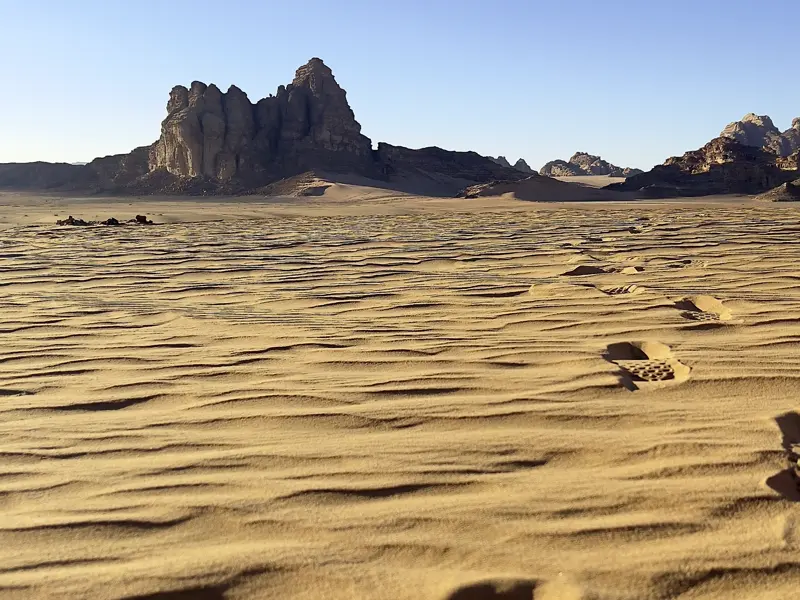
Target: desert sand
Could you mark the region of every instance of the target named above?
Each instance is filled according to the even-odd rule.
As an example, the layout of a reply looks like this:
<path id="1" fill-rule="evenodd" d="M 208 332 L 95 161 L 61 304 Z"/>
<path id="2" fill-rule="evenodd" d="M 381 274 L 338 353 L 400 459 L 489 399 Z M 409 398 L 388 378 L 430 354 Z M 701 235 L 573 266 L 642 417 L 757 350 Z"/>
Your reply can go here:
<path id="1" fill-rule="evenodd" d="M 377 599 L 771 599 L 795 597 L 800 581 L 800 506 L 787 459 L 800 435 L 800 209 L 745 201 L 548 204 L 502 198 L 432 199 L 335 184 L 317 198 L 223 199 L 56 198 L 5 194 L 0 197 L 2 342 L 0 365 L 0 597 L 5 598 L 204 600 L 264 598 Z M 55 227 L 55 218 L 128 218 L 139 212 L 163 224 L 150 227 Z"/>

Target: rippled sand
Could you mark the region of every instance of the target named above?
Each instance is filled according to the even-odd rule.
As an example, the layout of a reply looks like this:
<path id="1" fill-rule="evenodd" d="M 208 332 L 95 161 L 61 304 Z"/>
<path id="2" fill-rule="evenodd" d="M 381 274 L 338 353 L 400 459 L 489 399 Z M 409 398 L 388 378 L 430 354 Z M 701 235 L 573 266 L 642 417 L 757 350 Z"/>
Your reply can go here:
<path id="1" fill-rule="evenodd" d="M 4 598 L 144 598 L 159 600 L 273 598 L 490 599 L 790 598 L 800 586 L 800 510 L 787 458 L 800 431 L 800 210 L 747 204 L 672 204 L 556 205 L 402 199 L 359 206 L 321 200 L 302 205 L 150 204 L 150 214 L 183 214 L 188 206 L 210 221 L 115 229 L 6 224 L 0 232 L 0 595 Z M 31 202 L 30 220 L 41 223 L 52 210 Z M 118 217 L 149 207 L 141 203 L 105 212 Z M 92 218 L 77 205 L 66 207 L 77 217 Z"/>

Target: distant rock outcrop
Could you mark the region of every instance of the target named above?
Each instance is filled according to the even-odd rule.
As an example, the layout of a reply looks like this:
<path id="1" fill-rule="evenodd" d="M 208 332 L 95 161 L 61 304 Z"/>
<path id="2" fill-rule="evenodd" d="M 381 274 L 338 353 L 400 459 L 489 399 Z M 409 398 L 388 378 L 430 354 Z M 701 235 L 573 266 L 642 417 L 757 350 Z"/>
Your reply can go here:
<path id="1" fill-rule="evenodd" d="M 519 158 L 513 166 L 513 168 L 525 173 L 530 174 L 534 174 L 535 172 L 527 163 L 523 158 Z"/>
<path id="2" fill-rule="evenodd" d="M 577 152 L 568 161 L 558 160 L 549 162 L 540 169 L 539 174 L 552 177 L 587 176 L 595 175 L 617 177 L 627 177 L 642 173 L 640 169 L 618 167 L 597 156 L 582 152 Z"/>
<path id="3" fill-rule="evenodd" d="M 519 200 L 543 202 L 588 201 L 613 201 L 633 199 L 632 195 L 587 186 L 575 183 L 555 179 L 535 174 L 524 179 L 515 181 L 496 181 L 468 186 L 459 193 L 459 197 L 472 198 L 499 196 L 512 196 Z"/>
<path id="4" fill-rule="evenodd" d="M 504 167 L 508 168 L 512 168 L 512 166 L 509 162 L 503 155 L 496 157 L 486 157 L 488 158 L 497 164 Z"/>
<path id="5" fill-rule="evenodd" d="M 776 127 L 769 116 L 749 113 L 739 121 L 732 122 L 723 129 L 720 136 L 735 140 L 744 145 L 762 148 L 780 157 L 786 157 L 800 149 L 800 118 L 795 118 L 790 129 L 782 132 Z"/>
<path id="6" fill-rule="evenodd" d="M 365 136 L 330 68 L 318 58 L 314 58 L 298 69 L 291 84 L 278 87 L 276 95 L 251 103 L 246 94 L 234 85 L 223 93 L 219 88 L 196 81 L 189 87 L 175 86 L 170 93 L 159 139 L 153 145 L 139 148 L 128 154 L 99 158 L 86 165 L 35 163 L 0 165 L 0 187 L 36 189 L 79 189 L 143 193 L 182 193 L 201 194 L 254 192 L 271 183 L 310 171 L 351 174 L 387 181 L 426 178 L 444 189 L 457 190 L 465 184 L 500 179 L 518 180 L 526 175 L 510 166 L 473 153 L 448 151 L 437 148 L 413 150 L 382 143 L 373 151 L 371 140 Z"/>
<path id="7" fill-rule="evenodd" d="M 761 148 L 742 144 L 729 137 L 719 137 L 697 150 L 688 152 L 679 157 L 673 157 L 648 172 L 630 177 L 625 182 L 609 185 L 606 189 L 626 191 L 637 191 L 648 197 L 663 197 L 696 196 L 722 194 L 756 194 L 775 187 L 798 176 L 796 172 L 782 169 L 776 164 L 776 156 Z"/>
<path id="8" fill-rule="evenodd" d="M 512 166 L 505 156 L 491 157 L 490 155 L 489 159 L 499 165 L 508 168 L 512 168 L 523 173 L 530 174 L 536 173 L 534 172 L 523 158 L 519 158 Z"/>

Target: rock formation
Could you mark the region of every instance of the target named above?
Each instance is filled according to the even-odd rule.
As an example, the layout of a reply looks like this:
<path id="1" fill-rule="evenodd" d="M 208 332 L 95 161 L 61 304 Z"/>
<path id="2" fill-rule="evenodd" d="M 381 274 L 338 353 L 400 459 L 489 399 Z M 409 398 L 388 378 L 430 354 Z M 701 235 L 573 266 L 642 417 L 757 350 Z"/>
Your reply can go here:
<path id="1" fill-rule="evenodd" d="M 314 58 L 298 69 L 291 84 L 278 87 L 276 94 L 252 103 L 243 91 L 233 85 L 224 93 L 216 86 L 195 81 L 189 87 L 175 86 L 170 93 L 159 139 L 153 145 L 138 148 L 128 154 L 99 158 L 85 165 L 37 163 L 0 165 L 0 187 L 38 189 L 80 189 L 129 193 L 243 193 L 262 190 L 268 184 L 309 171 L 359 175 L 382 180 L 406 182 L 410 177 L 426 178 L 444 189 L 456 190 L 468 183 L 502 179 L 516 180 L 526 175 L 510 166 L 469 152 L 452 152 L 436 148 L 413 150 L 382 143 L 374 151 L 370 139 L 363 135 L 347 100 L 345 91 L 338 85 L 330 69 L 319 58 Z"/>
<path id="2" fill-rule="evenodd" d="M 779 157 L 775 160 L 778 167 L 784 170 L 795 171 L 800 170 L 800 150 L 798 150 L 788 156 L 784 157 Z"/>
<path id="3" fill-rule="evenodd" d="M 497 164 L 507 168 L 512 168 L 516 170 L 529 175 L 535 173 L 523 158 L 519 158 L 513 166 L 510 163 L 504 156 L 499 156 L 495 158 L 490 156 L 489 159 Z"/>
<path id="4" fill-rule="evenodd" d="M 732 122 L 723 129 L 720 136 L 736 140 L 743 145 L 762 148 L 780 157 L 786 157 L 800 149 L 800 118 L 795 118 L 790 129 L 782 132 L 776 127 L 769 116 L 749 113 L 739 121 Z"/>
<path id="5" fill-rule="evenodd" d="M 278 88 L 276 95 L 251 103 L 244 92 L 232 85 L 224 94 L 216 86 L 194 81 L 189 88 L 177 86 L 171 91 L 167 105 L 168 115 L 162 123 L 162 132 L 151 153 L 149 163 L 151 170 L 163 169 L 180 177 L 203 177 L 224 182 L 235 178 L 255 181 L 279 178 L 317 167 L 367 174 L 376 173 L 370 139 L 360 133 L 361 128 L 347 102 L 345 92 L 337 83 L 330 69 L 317 57 L 298 69 L 292 83 Z"/>
<path id="6" fill-rule="evenodd" d="M 513 168 L 525 173 L 529 174 L 533 174 L 535 173 L 531 167 L 527 163 L 523 158 L 519 158 L 513 166 Z"/>
<path id="7" fill-rule="evenodd" d="M 800 202 L 800 178 L 792 182 L 787 182 L 767 192 L 761 194 L 756 197 L 756 200 L 768 202 Z"/>
<path id="8" fill-rule="evenodd" d="M 539 174 L 552 177 L 587 176 L 596 175 L 618 177 L 627 177 L 641 173 L 640 169 L 618 167 L 594 155 L 583 152 L 577 152 L 568 161 L 558 160 L 549 162 L 540 169 Z"/>
<path id="9" fill-rule="evenodd" d="M 507 168 L 512 168 L 512 166 L 509 161 L 502 155 L 495 158 L 496 157 L 486 157 L 488 158 L 497 164 Z"/>
<path id="10" fill-rule="evenodd" d="M 637 191 L 649 197 L 665 197 L 696 196 L 720 194 L 756 194 L 775 187 L 797 177 L 797 172 L 783 169 L 776 164 L 776 156 L 761 148 L 744 145 L 728 137 L 718 137 L 698 150 L 687 152 L 683 156 L 670 158 L 662 165 L 657 166 L 649 172 L 630 177 L 625 182 L 609 185 L 606 189 L 626 191 Z"/>

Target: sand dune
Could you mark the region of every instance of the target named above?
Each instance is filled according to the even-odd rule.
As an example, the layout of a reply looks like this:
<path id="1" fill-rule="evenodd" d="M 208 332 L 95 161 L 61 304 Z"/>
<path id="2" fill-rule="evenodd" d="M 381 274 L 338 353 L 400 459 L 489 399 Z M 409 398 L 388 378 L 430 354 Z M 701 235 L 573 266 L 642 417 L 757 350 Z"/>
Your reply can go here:
<path id="1" fill-rule="evenodd" d="M 2 340 L 0 359 L 0 597 L 207 600 L 255 598 L 503 599 L 790 598 L 800 586 L 800 510 L 790 463 L 800 442 L 800 308 L 798 210 L 786 205 L 736 203 L 547 205 L 496 199 L 437 201 L 376 192 L 358 204 L 345 201 L 360 190 L 337 186 L 330 197 L 260 202 L 250 199 L 121 201 L 6 198 L 0 212 Z M 72 228 L 47 225 L 58 217 L 128 216 L 126 210 L 172 223 L 147 228 Z"/>

